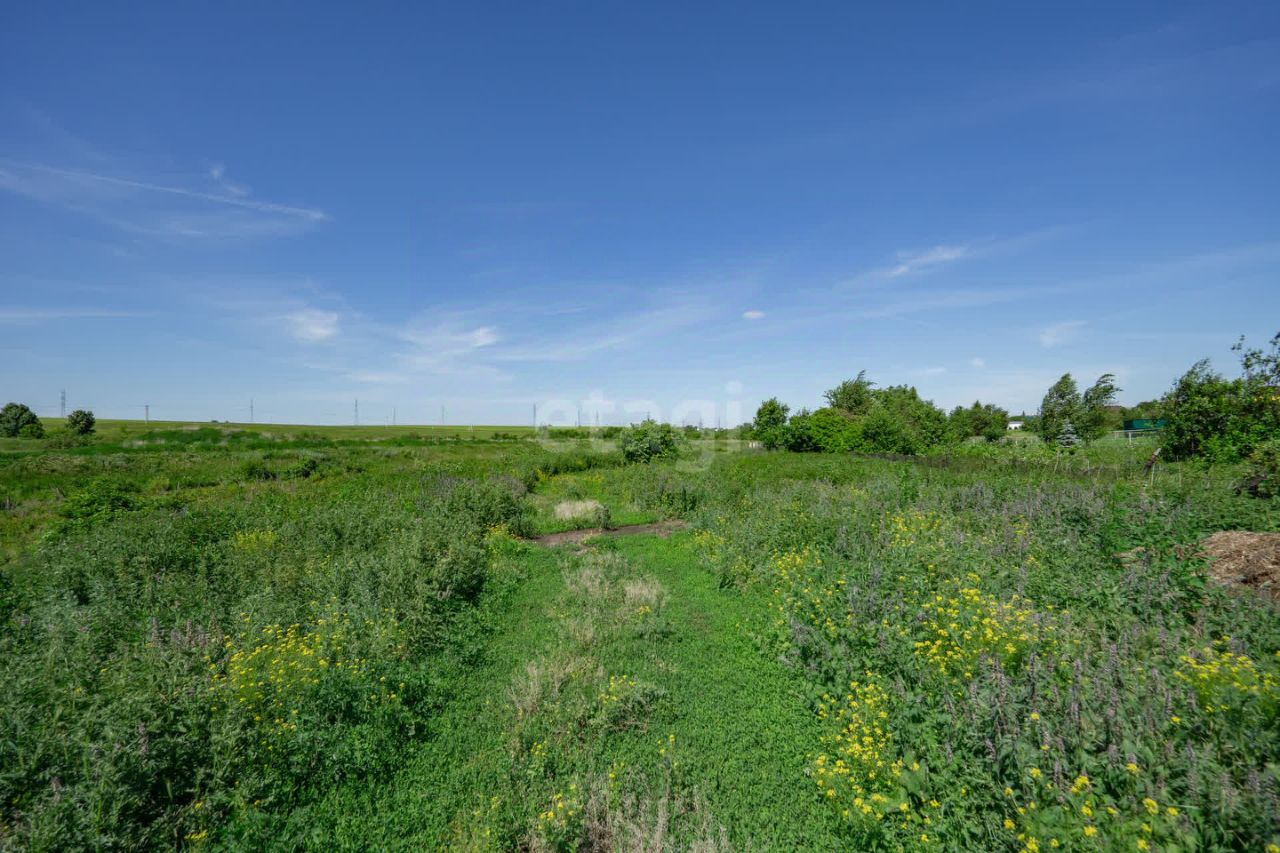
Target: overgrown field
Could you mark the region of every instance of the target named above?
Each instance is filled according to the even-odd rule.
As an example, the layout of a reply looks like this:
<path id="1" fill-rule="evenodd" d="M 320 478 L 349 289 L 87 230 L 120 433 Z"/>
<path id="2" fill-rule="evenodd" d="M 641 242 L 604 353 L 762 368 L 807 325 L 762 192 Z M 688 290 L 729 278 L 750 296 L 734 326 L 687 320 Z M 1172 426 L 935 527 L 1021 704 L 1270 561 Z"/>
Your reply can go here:
<path id="1" fill-rule="evenodd" d="M 324 436 L 252 436 L 158 429 L 84 447 L 0 455 L 3 561 L 0 588 L 0 847 L 7 849 L 636 849 L 1263 850 L 1280 841 L 1280 622 L 1269 600 L 1210 584 L 1193 543 L 1214 530 L 1280 531 L 1277 503 L 1232 493 L 1234 470 L 1161 465 L 1151 478 L 1140 467 L 1150 449 L 1118 444 L 1059 459 L 1012 447 L 912 460 L 702 450 L 678 461 L 626 466 L 608 447 L 399 437 L 373 442 Z M 675 519 L 688 521 L 690 531 L 547 548 L 528 537 L 580 525 Z M 598 502 L 589 521 L 556 516 L 557 506 Z"/>

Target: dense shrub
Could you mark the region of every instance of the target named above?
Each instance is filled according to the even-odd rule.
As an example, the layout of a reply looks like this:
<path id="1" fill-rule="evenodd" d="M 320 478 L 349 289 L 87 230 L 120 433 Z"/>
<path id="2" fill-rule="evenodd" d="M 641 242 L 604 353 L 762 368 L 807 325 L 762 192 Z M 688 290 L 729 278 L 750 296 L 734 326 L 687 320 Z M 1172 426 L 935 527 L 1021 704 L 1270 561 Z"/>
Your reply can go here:
<path id="1" fill-rule="evenodd" d="M 851 416 L 865 415 L 872 406 L 874 383 L 866 378 L 865 371 L 860 371 L 856 378 L 843 381 L 835 387 L 825 392 L 824 397 L 830 407 L 841 411 Z"/>
<path id="2" fill-rule="evenodd" d="M 1167 456 L 1172 459 L 1201 457 L 1211 461 L 1230 462 L 1248 457 L 1256 447 L 1270 440 L 1280 439 L 1280 375 L 1280 338 L 1280 334 L 1271 342 L 1269 351 L 1244 348 L 1242 342 L 1235 347 L 1241 355 L 1242 376 L 1228 380 L 1212 369 L 1208 360 L 1200 360 L 1181 377 L 1161 402 L 1167 424 L 1162 433 L 1162 442 Z"/>
<path id="3" fill-rule="evenodd" d="M 277 475 L 262 459 L 252 458 L 243 461 L 239 467 L 240 479 L 246 481 L 267 481 L 275 479 Z"/>
<path id="4" fill-rule="evenodd" d="M 24 404 L 9 402 L 0 411 L 0 437 L 39 437 L 44 433 L 40 420 L 30 408 Z M 39 430 L 40 435 L 23 435 L 23 430 L 29 428 L 33 430 Z"/>
<path id="5" fill-rule="evenodd" d="M 623 456 L 629 462 L 649 462 L 654 460 L 674 457 L 679 453 L 680 437 L 677 432 L 670 424 L 658 423 L 650 418 L 623 432 L 620 445 Z"/>
<path id="6" fill-rule="evenodd" d="M 855 379 L 846 381 L 825 393 L 830 405 L 815 411 L 799 410 L 782 428 L 776 425 L 779 412 L 785 416 L 786 408 L 774 400 L 765 402 L 769 407 L 766 431 L 766 447 L 771 441 L 794 452 L 868 452 L 920 454 L 940 444 L 949 436 L 947 415 L 931 402 L 921 398 L 915 388 L 903 385 L 877 389 L 861 372 Z"/>
<path id="7" fill-rule="evenodd" d="M 1270 439 L 1256 446 L 1248 459 L 1249 469 L 1242 479 L 1237 490 L 1246 492 L 1255 497 L 1271 498 L 1280 493 L 1280 439 Z"/>
<path id="8" fill-rule="evenodd" d="M 922 399 L 914 387 L 904 385 L 875 390 L 872 395 L 874 403 L 863 433 L 868 448 L 875 451 L 919 454 L 944 442 L 947 435 L 947 419 L 945 413 L 930 401 Z"/>
<path id="9" fill-rule="evenodd" d="M 763 444 L 767 449 L 775 449 L 785 444 L 786 438 L 785 432 L 790 408 L 775 397 L 763 402 L 757 410 L 752 426 L 752 436 Z"/>
<path id="10" fill-rule="evenodd" d="M 976 400 L 970 408 L 958 406 L 952 411 L 948 419 L 948 431 L 952 439 L 956 441 L 979 437 L 989 441 L 996 441 L 1006 436 L 1009 418 L 1008 411 L 993 404 L 983 404 Z"/>
<path id="11" fill-rule="evenodd" d="M 859 421 L 852 416 L 832 407 L 825 407 L 812 412 L 802 411 L 793 417 L 782 433 L 785 448 L 794 452 L 845 452 L 860 449 L 862 428 Z"/>
<path id="12" fill-rule="evenodd" d="M 73 434 L 83 436 L 93 433 L 96 425 L 96 419 L 93 413 L 87 410 L 75 410 L 68 415 L 66 419 L 67 428 Z"/>

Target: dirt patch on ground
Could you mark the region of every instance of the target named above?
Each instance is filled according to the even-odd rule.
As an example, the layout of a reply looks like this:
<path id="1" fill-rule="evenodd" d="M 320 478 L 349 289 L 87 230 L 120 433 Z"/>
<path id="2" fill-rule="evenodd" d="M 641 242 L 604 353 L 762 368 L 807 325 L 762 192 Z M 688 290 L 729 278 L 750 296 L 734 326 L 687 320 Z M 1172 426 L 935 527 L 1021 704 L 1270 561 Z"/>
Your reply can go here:
<path id="1" fill-rule="evenodd" d="M 575 501 L 565 501 L 556 505 L 554 512 L 556 520 L 589 519 L 604 507 L 596 500 L 577 500 Z"/>
<path id="2" fill-rule="evenodd" d="M 648 534 L 665 537 L 688 526 L 684 521 L 674 519 L 653 523 L 621 526 L 613 529 L 591 528 L 567 531 L 543 535 L 533 538 L 532 541 L 546 546 L 554 546 L 569 543 L 580 543 L 592 537 L 610 537 Z"/>
<path id="3" fill-rule="evenodd" d="M 1240 531 L 1222 531 L 1206 537 L 1201 543 L 1201 549 L 1210 561 L 1209 577 L 1222 584 L 1234 587 L 1247 588 L 1280 604 L 1280 533 L 1256 533 Z"/>

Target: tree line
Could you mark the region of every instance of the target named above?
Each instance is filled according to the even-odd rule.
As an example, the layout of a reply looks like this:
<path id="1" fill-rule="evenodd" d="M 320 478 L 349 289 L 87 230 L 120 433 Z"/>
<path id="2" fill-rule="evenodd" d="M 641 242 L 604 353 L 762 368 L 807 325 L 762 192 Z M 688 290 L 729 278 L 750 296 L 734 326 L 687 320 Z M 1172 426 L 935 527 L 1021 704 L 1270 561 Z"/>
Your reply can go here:
<path id="1" fill-rule="evenodd" d="M 1246 347 L 1243 337 L 1233 348 L 1240 358 L 1241 375 L 1229 379 L 1214 370 L 1207 359 L 1196 362 L 1163 397 L 1125 410 L 1115 404 L 1120 390 L 1113 375 L 1107 372 L 1082 392 L 1069 372 L 1047 389 L 1036 415 L 1022 417 L 1025 426 L 1048 444 L 1067 449 L 1096 440 L 1119 426 L 1125 416 L 1164 420 L 1159 439 L 1165 456 L 1172 459 L 1202 458 L 1214 462 L 1234 462 L 1280 451 L 1280 337 L 1278 333 L 1265 349 Z M 767 448 L 806 452 L 874 452 L 917 455 L 945 445 L 971 441 L 999 441 L 1007 435 L 1010 413 L 995 404 L 976 401 L 969 407 L 958 406 L 948 414 L 908 385 L 877 387 L 863 371 L 824 393 L 825 406 L 795 411 L 775 397 L 762 402 L 750 427 L 750 434 Z"/>

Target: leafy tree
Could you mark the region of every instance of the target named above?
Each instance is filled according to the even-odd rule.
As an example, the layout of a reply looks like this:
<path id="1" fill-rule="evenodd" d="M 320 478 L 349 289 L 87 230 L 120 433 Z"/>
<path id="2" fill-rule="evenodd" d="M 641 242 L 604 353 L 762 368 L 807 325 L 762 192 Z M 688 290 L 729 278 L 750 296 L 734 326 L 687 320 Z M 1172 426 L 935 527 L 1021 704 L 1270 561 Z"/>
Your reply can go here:
<path id="1" fill-rule="evenodd" d="M 94 432 L 96 424 L 96 419 L 93 413 L 87 410 L 75 410 L 67 416 L 67 426 L 70 432 L 76 435 L 88 435 Z"/>
<path id="2" fill-rule="evenodd" d="M 1231 433 L 1234 422 L 1238 420 L 1239 398 L 1239 382 L 1226 379 L 1212 368 L 1208 359 L 1202 359 L 1194 364 L 1174 385 L 1163 401 L 1168 423 L 1161 436 L 1162 443 L 1170 458 L 1179 459 L 1200 455 L 1231 458 L 1238 456 Z"/>
<path id="3" fill-rule="evenodd" d="M 983 404 L 978 400 L 969 408 L 958 406 L 954 409 L 948 419 L 948 429 L 952 439 L 961 441 L 973 437 L 981 437 L 989 441 L 995 441 L 1006 435 L 1010 416 L 1007 411 L 993 404 Z"/>
<path id="4" fill-rule="evenodd" d="M 674 457 L 679 453 L 680 436 L 670 424 L 658 423 L 650 418 L 630 428 L 623 433 L 620 444 L 624 458 L 629 462 L 648 462 L 657 459 Z"/>
<path id="5" fill-rule="evenodd" d="M 1082 396 L 1079 408 L 1074 418 L 1074 425 L 1078 430 L 1080 436 L 1086 441 L 1093 441 L 1105 434 L 1108 429 L 1109 414 L 1107 407 L 1114 405 L 1115 398 L 1120 389 L 1116 386 L 1114 375 L 1108 373 L 1102 375 Z"/>
<path id="6" fill-rule="evenodd" d="M 1081 399 L 1074 378 L 1068 373 L 1062 376 L 1047 392 L 1041 403 L 1036 424 L 1036 431 L 1046 443 L 1055 442 L 1062 430 L 1064 424 L 1075 414 L 1081 403 Z"/>
<path id="7" fill-rule="evenodd" d="M 773 449 L 782 445 L 785 441 L 785 429 L 790 408 L 775 397 L 763 402 L 758 409 L 752 425 L 752 433 L 766 448 Z"/>
<path id="8" fill-rule="evenodd" d="M 925 449 L 921 444 L 919 437 L 909 426 L 886 408 L 876 408 L 865 420 L 862 431 L 864 443 L 867 449 L 874 452 L 893 453 L 908 455 L 916 455 Z"/>
<path id="9" fill-rule="evenodd" d="M 824 450 L 819 443 L 812 422 L 812 414 L 808 409 L 802 408 L 791 417 L 785 429 L 783 440 L 783 446 L 788 450 L 794 452 L 818 452 Z"/>
<path id="10" fill-rule="evenodd" d="M 914 387 L 902 385 L 872 391 L 873 407 L 864 428 L 864 436 L 869 447 L 887 452 L 919 454 L 945 441 L 947 437 L 947 415 L 930 401 L 922 399 Z M 879 447 L 872 438 L 877 435 L 885 436 Z M 894 428 L 887 428 L 888 418 L 895 422 Z M 871 424 L 872 415 L 877 419 Z"/>
<path id="11" fill-rule="evenodd" d="M 1255 387 L 1267 387 L 1275 390 L 1280 384 L 1280 333 L 1277 333 L 1270 342 L 1270 350 L 1266 351 L 1258 348 L 1245 348 L 1243 335 L 1233 347 L 1233 351 L 1240 354 L 1243 377 L 1247 383 Z"/>
<path id="12" fill-rule="evenodd" d="M 0 409 L 0 436 L 7 437 L 41 437 L 43 433 L 43 427 L 40 420 L 30 408 L 24 404 L 10 402 Z M 27 434 L 23 435 L 23 430 L 29 427 Z"/>
<path id="13" fill-rule="evenodd" d="M 867 413 L 873 403 L 872 392 L 874 383 L 865 378 L 865 371 L 860 371 L 855 379 L 843 381 L 835 387 L 825 392 L 824 396 L 830 407 L 852 415 L 863 415 Z"/>
<path id="14" fill-rule="evenodd" d="M 812 412 L 803 411 L 791 419 L 786 431 L 786 449 L 798 452 L 846 452 L 861 449 L 861 421 L 831 407 L 825 407 Z"/>
<path id="15" fill-rule="evenodd" d="M 1216 461 L 1236 461 L 1249 456 L 1260 444 L 1280 438 L 1280 334 L 1270 341 L 1270 350 L 1246 349 L 1241 340 L 1234 348 L 1241 358 L 1242 377 L 1229 380 L 1212 369 L 1207 359 L 1199 361 L 1180 378 L 1161 402 L 1167 424 L 1161 435 L 1163 447 L 1170 458 L 1179 459 L 1197 456 Z"/>

